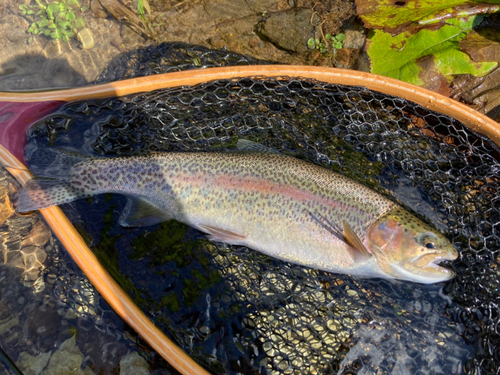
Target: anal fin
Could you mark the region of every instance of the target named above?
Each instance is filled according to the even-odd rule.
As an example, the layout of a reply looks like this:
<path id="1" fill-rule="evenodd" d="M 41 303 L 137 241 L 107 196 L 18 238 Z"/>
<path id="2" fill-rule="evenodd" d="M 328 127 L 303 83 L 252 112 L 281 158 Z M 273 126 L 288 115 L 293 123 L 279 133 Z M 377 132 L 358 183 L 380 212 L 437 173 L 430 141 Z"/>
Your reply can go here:
<path id="1" fill-rule="evenodd" d="M 208 238 L 212 241 L 222 242 L 230 244 L 242 244 L 246 239 L 246 237 L 237 233 L 227 230 L 213 226 L 207 225 L 199 225 L 202 231 L 208 233 Z"/>
<path id="2" fill-rule="evenodd" d="M 126 206 L 120 217 L 119 224 L 125 227 L 140 227 L 154 225 L 174 218 L 167 212 L 144 200 L 136 198 L 128 198 Z"/>

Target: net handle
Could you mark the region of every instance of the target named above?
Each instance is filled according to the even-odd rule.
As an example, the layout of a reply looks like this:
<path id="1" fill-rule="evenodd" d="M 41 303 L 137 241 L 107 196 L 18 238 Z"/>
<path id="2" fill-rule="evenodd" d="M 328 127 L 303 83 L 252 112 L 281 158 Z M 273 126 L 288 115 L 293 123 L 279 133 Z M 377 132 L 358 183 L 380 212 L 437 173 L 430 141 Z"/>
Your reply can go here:
<path id="1" fill-rule="evenodd" d="M 0 101 L 21 102 L 29 102 L 46 100 L 74 101 L 92 99 L 116 97 L 141 92 L 146 92 L 168 87 L 189 86 L 215 80 L 257 76 L 274 77 L 300 77 L 314 79 L 327 83 L 366 87 L 371 90 L 403 98 L 421 105 L 431 110 L 445 114 L 460 121 L 472 130 L 488 137 L 500 147 L 500 125 L 495 121 L 464 104 L 432 91 L 398 80 L 369 73 L 351 70 L 322 67 L 278 65 L 250 65 L 241 66 L 210 68 L 168 73 L 136 78 L 104 84 L 54 91 L 44 91 L 25 93 L 0 93 Z"/>

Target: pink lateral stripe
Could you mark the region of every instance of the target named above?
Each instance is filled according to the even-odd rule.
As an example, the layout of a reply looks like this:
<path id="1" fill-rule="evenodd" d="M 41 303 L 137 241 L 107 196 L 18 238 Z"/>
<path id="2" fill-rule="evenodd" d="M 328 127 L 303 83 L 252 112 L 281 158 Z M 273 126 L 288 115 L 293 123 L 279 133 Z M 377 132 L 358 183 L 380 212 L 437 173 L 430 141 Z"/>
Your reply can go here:
<path id="1" fill-rule="evenodd" d="M 314 201 L 320 204 L 336 209 L 346 209 L 345 205 L 339 202 L 306 191 L 299 188 L 276 183 L 260 179 L 224 176 L 217 176 L 212 180 L 215 184 L 224 188 L 229 191 L 242 190 L 249 192 L 257 192 L 267 194 L 274 194 L 278 193 L 286 197 L 288 197 L 301 202 L 310 201 Z M 180 175 L 178 178 L 184 182 L 188 183 L 195 186 L 201 186 L 206 182 L 204 177 L 201 177 L 189 175 Z M 245 186 L 245 188 L 241 190 L 241 186 Z"/>

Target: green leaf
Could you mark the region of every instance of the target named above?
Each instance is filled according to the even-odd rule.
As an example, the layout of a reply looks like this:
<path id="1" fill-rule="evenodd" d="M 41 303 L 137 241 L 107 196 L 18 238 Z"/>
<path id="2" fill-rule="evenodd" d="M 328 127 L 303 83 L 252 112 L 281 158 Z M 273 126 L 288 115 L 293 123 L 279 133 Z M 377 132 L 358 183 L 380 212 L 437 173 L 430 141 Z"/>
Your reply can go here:
<path id="1" fill-rule="evenodd" d="M 70 11 L 71 12 L 66 13 L 66 18 L 68 21 L 72 21 L 76 19 L 76 16 L 74 12 Z"/>
<path id="2" fill-rule="evenodd" d="M 355 0 L 357 12 L 362 19 L 366 28 L 385 28 L 385 31 L 395 30 L 398 26 L 414 24 L 424 25 L 441 22 L 445 19 L 452 18 L 466 17 L 471 15 L 485 13 L 492 13 L 499 9 L 498 0 L 401 0 L 397 1 L 381 0 Z"/>
<path id="3" fill-rule="evenodd" d="M 50 34 L 53 39 L 58 39 L 62 37 L 62 33 L 60 29 L 56 29 Z"/>
<path id="4" fill-rule="evenodd" d="M 341 42 L 339 42 L 335 44 L 335 48 L 338 49 L 342 49 L 343 46 Z"/>
<path id="5" fill-rule="evenodd" d="M 346 37 L 345 38 L 345 34 L 341 33 L 337 35 L 336 36 L 336 40 L 340 42 L 343 42 L 344 41 Z"/>
<path id="6" fill-rule="evenodd" d="M 52 2 L 54 3 L 49 4 L 47 8 L 47 10 L 53 13 L 57 13 L 59 10 L 59 4 L 56 2 Z"/>
<path id="7" fill-rule="evenodd" d="M 64 21 L 59 23 L 58 24 L 61 29 L 65 29 L 69 27 L 70 27 L 71 23 L 68 21 Z"/>
<path id="8" fill-rule="evenodd" d="M 138 10 L 139 15 L 143 18 L 144 18 L 143 0 L 138 0 L 137 8 Z"/>
<path id="9" fill-rule="evenodd" d="M 64 42 L 68 42 L 69 40 L 68 36 L 64 35 L 63 34 L 62 39 Z"/>
<path id="10" fill-rule="evenodd" d="M 327 40 L 331 40 L 332 39 L 332 35 L 329 33 L 325 35 L 325 39 Z"/>
<path id="11" fill-rule="evenodd" d="M 470 60 L 469 56 L 460 50 L 458 42 L 463 38 L 480 16 L 474 16 L 467 19 L 448 19 L 446 25 L 437 30 L 431 30 L 423 29 L 413 35 L 407 32 L 394 36 L 380 30 L 375 30 L 370 38 L 370 43 L 367 51 L 371 61 L 371 72 L 405 81 L 417 85 L 428 87 L 429 82 L 424 77 L 429 69 L 423 67 L 423 62 L 433 60 L 432 66 L 436 73 L 448 81 L 452 79 L 453 75 L 462 74 L 471 74 L 475 76 L 480 76 L 485 74 L 495 67 L 497 63 L 475 63 Z"/>
<path id="12" fill-rule="evenodd" d="M 74 32 L 70 30 L 71 31 L 67 31 L 66 34 L 68 37 L 69 38 L 73 37 L 75 34 Z"/>
<path id="13" fill-rule="evenodd" d="M 48 36 L 51 34 L 51 30 L 49 29 L 45 29 L 44 32 L 45 35 Z"/>
<path id="14" fill-rule="evenodd" d="M 42 28 L 48 25 L 49 21 L 46 19 L 41 20 L 43 21 L 38 22 L 38 27 Z"/>
<path id="15" fill-rule="evenodd" d="M 313 38 L 310 38 L 307 42 L 307 46 L 312 49 L 315 47 L 315 42 Z"/>
<path id="16" fill-rule="evenodd" d="M 34 40 L 33 37 L 30 37 L 28 40 L 28 44 L 31 44 L 33 41 Z"/>
<path id="17" fill-rule="evenodd" d="M 36 13 L 32 10 L 27 11 L 26 13 L 30 15 Z"/>
<path id="18" fill-rule="evenodd" d="M 81 12 L 84 12 L 89 9 L 87 6 L 83 6 L 82 8 L 81 6 Z"/>
<path id="19" fill-rule="evenodd" d="M 77 18 L 76 18 L 74 22 L 74 26 L 75 28 L 80 29 L 85 27 L 85 20 L 81 17 Z"/>
<path id="20" fill-rule="evenodd" d="M 48 26 L 49 29 L 53 29 L 57 28 L 57 25 L 53 23 L 50 23 Z"/>

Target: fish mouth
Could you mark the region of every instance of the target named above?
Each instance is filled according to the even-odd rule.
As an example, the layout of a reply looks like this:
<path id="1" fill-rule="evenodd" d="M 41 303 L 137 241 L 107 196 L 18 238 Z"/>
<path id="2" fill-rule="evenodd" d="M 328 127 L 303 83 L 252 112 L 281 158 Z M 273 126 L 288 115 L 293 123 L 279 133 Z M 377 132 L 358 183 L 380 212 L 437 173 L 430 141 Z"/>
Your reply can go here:
<path id="1" fill-rule="evenodd" d="M 430 276 L 435 275 L 440 275 L 441 278 L 444 275 L 449 275 L 448 279 L 454 277 L 454 273 L 451 269 L 451 262 L 458 258 L 458 254 L 450 253 L 429 253 L 431 254 L 426 254 L 419 257 L 413 262 L 414 266 L 421 268 L 425 273 L 429 273 Z"/>

